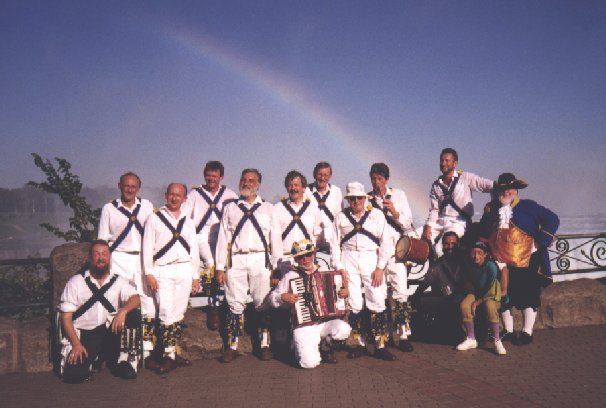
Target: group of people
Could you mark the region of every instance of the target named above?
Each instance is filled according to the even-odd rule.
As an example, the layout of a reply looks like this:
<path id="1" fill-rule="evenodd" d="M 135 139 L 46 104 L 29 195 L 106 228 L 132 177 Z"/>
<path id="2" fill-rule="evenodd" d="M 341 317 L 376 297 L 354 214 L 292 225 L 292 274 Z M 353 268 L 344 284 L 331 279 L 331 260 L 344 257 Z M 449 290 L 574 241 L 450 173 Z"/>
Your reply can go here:
<path id="1" fill-rule="evenodd" d="M 86 381 L 91 364 L 101 355 L 117 376 L 135 379 L 141 354 L 144 366 L 162 374 L 192 363 L 182 355 L 179 345 L 189 296 L 200 291 L 200 270 L 214 271 L 215 287 L 224 286 L 228 313 L 223 320 L 226 345 L 220 360 L 227 364 L 237 358 L 245 308 L 251 300 L 258 334 L 258 356 L 263 361 L 273 359 L 271 345 L 272 309 L 293 309 L 298 302 L 312 307 L 311 280 L 319 270 L 314 258 L 318 249 L 330 254 L 330 268 L 343 279 L 334 298 L 347 303 L 347 322 L 340 317 L 316 318 L 291 330 L 297 360 L 302 367 L 312 368 L 323 362 L 337 362 L 332 345 L 353 335 L 356 345 L 349 348 L 347 356 L 354 359 L 367 354 L 369 344 L 375 357 L 391 362 L 397 357 L 386 347 L 390 342 L 402 352 L 412 352 L 410 321 L 413 303 L 427 287 L 444 294 L 461 311 L 468 338 L 456 348 L 461 350 L 477 347 L 472 326 L 476 308 L 481 302 L 487 306 L 497 353 L 505 354 L 499 335 L 499 305 L 507 337 L 513 334 L 513 320 L 507 307 L 515 306 L 524 311 L 525 326 L 517 341 L 522 345 L 531 341 L 542 281 L 534 275 L 550 278 L 546 247 L 552 242 L 559 222 L 556 215 L 533 201 L 517 199 L 517 190 L 527 185 L 509 173 L 502 174 L 497 182 L 457 170 L 458 158 L 456 150 L 448 148 L 440 153 L 441 176 L 431 185 L 429 218 L 422 230 L 416 232 L 405 192 L 389 185 L 390 171 L 386 163 L 373 163 L 369 172 L 372 189 L 368 193 L 360 182 L 348 182 L 344 195 L 340 188 L 330 183 L 333 168 L 326 162 L 319 162 L 313 170 L 314 182 L 308 185 L 305 175 L 294 170 L 287 174 L 284 183 L 288 196 L 273 205 L 259 197 L 262 173 L 252 168 L 242 170 L 238 194 L 221 184 L 225 169 L 219 161 L 209 161 L 204 168 L 204 183 L 188 191 L 184 184 L 170 183 L 166 192 L 166 204 L 155 211 L 150 202 L 137 196 L 142 180 L 133 172 L 123 174 L 118 185 L 121 195 L 103 207 L 97 240 L 91 244 L 89 270 L 71 278 L 62 294 L 60 309 L 64 332 L 63 377 L 68 382 Z M 426 240 L 433 248 L 428 275 L 413 295 L 407 282 L 407 266 L 394 258 L 396 242 L 405 234 Z M 479 228 L 472 229 L 485 239 L 467 246 L 473 256 L 464 261 L 456 248 L 469 234 L 473 210 L 472 191 L 494 192 L 496 198 L 487 206 Z M 294 294 L 291 283 L 296 277 L 303 281 L 304 293 Z M 217 305 L 212 301 L 208 318 L 211 327 L 216 320 Z M 388 303 L 388 283 L 394 300 Z"/>

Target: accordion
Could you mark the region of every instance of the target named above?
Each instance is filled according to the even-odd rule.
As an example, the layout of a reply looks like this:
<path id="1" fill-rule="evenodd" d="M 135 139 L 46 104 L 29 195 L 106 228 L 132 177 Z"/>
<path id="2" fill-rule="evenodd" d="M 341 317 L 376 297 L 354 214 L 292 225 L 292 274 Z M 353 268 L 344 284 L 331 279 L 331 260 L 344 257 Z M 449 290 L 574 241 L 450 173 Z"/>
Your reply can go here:
<path id="1" fill-rule="evenodd" d="M 339 298 L 338 293 L 342 287 L 343 281 L 341 273 L 336 271 L 319 271 L 310 275 L 306 278 L 310 281 L 307 288 L 303 277 L 295 278 L 290 280 L 290 288 L 293 293 L 298 295 L 298 299 L 293 308 L 293 323 L 295 328 L 301 326 L 312 324 L 316 322 L 344 316 L 346 311 L 346 299 Z"/>

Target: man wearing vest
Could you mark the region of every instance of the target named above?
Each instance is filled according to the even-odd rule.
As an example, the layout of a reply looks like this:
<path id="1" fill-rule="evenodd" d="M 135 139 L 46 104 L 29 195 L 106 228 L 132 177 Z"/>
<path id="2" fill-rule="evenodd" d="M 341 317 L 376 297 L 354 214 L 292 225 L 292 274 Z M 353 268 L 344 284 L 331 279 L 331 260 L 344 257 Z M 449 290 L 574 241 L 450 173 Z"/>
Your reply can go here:
<path id="1" fill-rule="evenodd" d="M 136 197 L 142 184 L 138 175 L 132 172 L 127 172 L 121 176 L 118 184 L 121 194 L 120 199 L 115 199 L 103 206 L 100 220 L 98 238 L 109 242 L 111 254 L 111 272 L 129 279 L 137 289 L 141 302 L 141 312 L 143 323 L 143 342 L 144 358 L 148 358 L 154 347 L 155 309 L 153 297 L 149 296 L 144 288 L 144 283 L 142 278 L 141 255 L 142 238 L 144 234 L 144 225 L 149 215 L 153 213 L 153 206 L 150 201 Z"/>
<path id="2" fill-rule="evenodd" d="M 121 343 L 136 343 L 141 340 L 136 335 L 134 330 L 128 330 L 127 327 L 138 327 L 140 318 L 130 313 L 139 307 L 140 301 L 136 290 L 129 280 L 114 273 L 110 268 L 110 248 L 106 241 L 98 240 L 92 243 L 89 252 L 89 269 L 83 273 L 72 276 L 67 283 L 63 291 L 59 308 L 61 315 L 61 321 L 64 334 L 61 365 L 64 381 L 68 383 L 81 383 L 89 378 L 92 363 L 100 356 L 104 360 L 114 375 L 127 379 L 136 378 L 136 363 L 129 362 L 129 354 L 121 351 Z"/>
<path id="3" fill-rule="evenodd" d="M 158 364 L 154 366 L 156 373 L 164 374 L 179 366 L 191 365 L 190 361 L 180 355 L 179 340 L 182 336 L 184 315 L 189 301 L 189 294 L 197 293 L 199 289 L 199 266 L 200 262 L 198 242 L 194 223 L 181 208 L 186 199 L 187 189 L 185 185 L 177 183 L 170 183 L 166 193 L 166 204 L 149 217 L 145 225 L 145 234 L 143 240 L 143 265 L 148 289 L 153 293 L 156 302 L 160 333 L 156 336 L 161 343 L 164 357 L 155 356 Z"/>
<path id="4" fill-rule="evenodd" d="M 262 200 L 258 193 L 262 177 L 257 169 L 246 169 L 242 171 L 239 187 L 240 197 L 237 202 L 230 202 L 225 206 L 220 226 L 216 254 L 216 276 L 218 283 L 225 285 L 225 294 L 229 309 L 226 323 L 227 347 L 221 358 L 221 362 L 228 363 L 238 356 L 237 349 L 239 336 L 243 326 L 243 315 L 249 292 L 255 309 L 260 338 L 260 358 L 264 361 L 271 359 L 268 316 L 268 306 L 264 301 L 270 290 L 270 282 L 271 272 L 281 252 L 281 233 L 273 205 Z"/>
<path id="5" fill-rule="evenodd" d="M 221 184 L 224 177 L 224 165 L 218 161 L 208 161 L 205 166 L 203 172 L 205 184 L 193 188 L 187 199 L 187 212 L 194 222 L 198 236 L 199 251 L 207 276 L 202 276 L 210 284 L 208 288 L 210 301 L 207 319 L 207 325 L 209 329 L 214 330 L 218 329 L 219 323 L 219 315 L 218 310 L 219 300 L 217 296 L 218 288 L 213 278 L 215 261 L 214 257 L 222 211 L 226 202 L 237 200 L 237 195 L 232 190 Z"/>
<path id="6" fill-rule="evenodd" d="M 319 251 L 330 252 L 330 243 L 332 239 L 334 217 L 343 210 L 343 199 L 341 189 L 329 183 L 332 176 L 332 169 L 330 164 L 326 162 L 318 162 L 314 168 L 313 174 L 315 181 L 306 188 L 305 193 L 305 197 L 316 203 L 321 212 L 322 228 L 322 232 L 317 238 L 316 246 Z"/>
<path id="7" fill-rule="evenodd" d="M 387 186 L 390 175 L 389 168 L 385 163 L 374 163 L 371 167 L 369 174 L 373 188 L 369 195 L 371 205 L 384 213 L 387 224 L 385 231 L 385 239 L 389 240 L 391 245 L 395 248 L 397 242 L 402 235 L 415 233 L 412 229 L 412 215 L 406 195 L 402 190 Z M 407 301 L 409 294 L 407 280 L 407 271 L 404 263 L 396 263 L 393 254 L 388 263 L 385 273 L 387 283 L 391 285 L 393 299 L 395 304 L 394 310 L 390 312 L 395 331 L 392 336 L 399 336 L 398 348 L 404 352 L 413 352 L 413 347 L 408 338 L 410 334 L 410 318 L 411 308 Z"/>
<path id="8" fill-rule="evenodd" d="M 432 185 L 430 191 L 430 204 L 429 215 L 423 230 L 423 237 L 430 242 L 434 250 L 436 258 L 442 257 L 441 236 L 448 231 L 454 231 L 461 239 L 471 221 L 474 213 L 472 199 L 472 192 L 475 191 L 487 193 L 493 191 L 494 181 L 480 177 L 472 173 L 456 170 L 458 163 L 458 154 L 453 148 L 444 148 L 440 155 L 440 168 L 442 175 Z"/>
<path id="9" fill-rule="evenodd" d="M 322 228 L 321 214 L 317 205 L 309 199 L 304 197 L 304 192 L 307 185 L 307 180 L 300 172 L 293 170 L 288 173 L 285 179 L 284 184 L 288 194 L 288 199 L 282 199 L 274 205 L 275 214 L 278 220 L 281 232 L 282 250 L 281 257 L 278 263 L 278 267 L 280 274 L 279 278 L 290 271 L 294 265 L 294 261 L 290 249 L 294 243 L 305 239 L 314 243 L 316 242 L 316 237 L 321 234 Z"/>
<path id="10" fill-rule="evenodd" d="M 367 341 L 375 344 L 375 357 L 389 361 L 395 360 L 395 356 L 385 348 L 387 337 L 387 318 L 385 310 L 386 306 L 387 288 L 384 271 L 390 258 L 394 253 L 395 249 L 386 233 L 387 224 L 383 212 L 367 204 L 367 196 L 361 183 L 353 182 L 347 184 L 345 197 L 349 203 L 349 207 L 335 217 L 335 237 L 332 246 L 331 262 L 336 270 L 345 271 L 348 278 L 349 304 L 349 322 L 359 345 L 351 349 L 348 358 L 356 358 L 364 354 Z M 370 322 L 362 322 L 362 312 L 365 305 L 370 315 Z"/>
<path id="11" fill-rule="evenodd" d="M 481 221 L 482 235 L 488 238 L 488 242 L 494 257 L 503 274 L 502 291 L 503 296 L 508 295 L 509 301 L 503 302 L 502 313 L 504 328 L 503 340 L 509 340 L 520 345 L 526 345 L 533 341 L 532 335 L 538 308 L 540 304 L 541 287 L 552 282 L 550 263 L 547 248 L 556 238 L 555 234 L 559 225 L 559 218 L 555 213 L 531 200 L 518 198 L 518 190 L 527 187 L 528 182 L 518 179 L 511 173 L 504 173 L 499 176 L 496 186 L 499 200 L 489 203 Z M 512 306 L 521 311 L 524 319 L 522 331 L 517 339 L 513 331 L 513 316 L 511 312 Z"/>

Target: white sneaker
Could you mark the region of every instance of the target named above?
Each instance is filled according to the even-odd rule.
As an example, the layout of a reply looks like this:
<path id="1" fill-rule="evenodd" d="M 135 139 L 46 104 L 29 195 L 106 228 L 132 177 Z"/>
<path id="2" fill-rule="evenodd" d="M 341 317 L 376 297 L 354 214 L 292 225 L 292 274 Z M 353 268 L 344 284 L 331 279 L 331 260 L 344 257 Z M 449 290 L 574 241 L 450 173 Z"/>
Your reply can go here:
<path id="1" fill-rule="evenodd" d="M 503 345 L 501 340 L 495 340 L 494 345 L 494 349 L 496 354 L 499 355 L 506 355 L 506 350 Z"/>
<path id="2" fill-rule="evenodd" d="M 456 349 L 460 351 L 463 351 L 477 348 L 478 346 L 476 339 L 472 339 L 468 337 L 463 341 L 463 342 L 458 345 L 457 345 Z"/>

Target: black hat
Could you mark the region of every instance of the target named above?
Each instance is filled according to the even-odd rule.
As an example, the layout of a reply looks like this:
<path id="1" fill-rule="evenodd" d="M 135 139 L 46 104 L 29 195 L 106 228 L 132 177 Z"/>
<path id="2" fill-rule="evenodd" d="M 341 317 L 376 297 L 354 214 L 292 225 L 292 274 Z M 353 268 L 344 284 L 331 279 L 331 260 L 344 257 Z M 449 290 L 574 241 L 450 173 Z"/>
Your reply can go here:
<path id="1" fill-rule="evenodd" d="M 525 188 L 529 185 L 525 180 L 517 179 L 513 173 L 502 173 L 499 177 L 496 185 L 496 189 L 498 190 L 517 189 L 521 189 Z"/>

